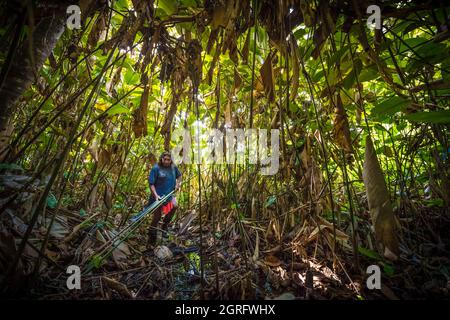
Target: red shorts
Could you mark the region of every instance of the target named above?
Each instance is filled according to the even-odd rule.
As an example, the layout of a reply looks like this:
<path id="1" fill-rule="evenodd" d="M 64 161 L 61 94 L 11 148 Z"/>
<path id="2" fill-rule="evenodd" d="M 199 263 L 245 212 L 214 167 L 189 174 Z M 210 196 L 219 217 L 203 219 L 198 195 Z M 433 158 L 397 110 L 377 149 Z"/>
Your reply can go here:
<path id="1" fill-rule="evenodd" d="M 168 203 L 162 206 L 162 210 L 161 208 L 163 214 L 166 215 L 171 212 L 173 208 L 177 206 L 176 198 L 174 196 Z"/>

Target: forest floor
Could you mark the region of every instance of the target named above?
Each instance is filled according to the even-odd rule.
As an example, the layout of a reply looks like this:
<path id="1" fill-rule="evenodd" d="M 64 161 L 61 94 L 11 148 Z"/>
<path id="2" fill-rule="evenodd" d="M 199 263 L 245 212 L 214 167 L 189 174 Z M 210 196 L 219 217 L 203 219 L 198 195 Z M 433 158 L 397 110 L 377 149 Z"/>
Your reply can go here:
<path id="1" fill-rule="evenodd" d="M 226 1 L 160 0 L 72 1 L 78 14 L 68 15 L 68 1 L 0 1 L 0 277 L 0 295 L 10 299 L 318 299 L 450 299 L 450 8 L 441 1 L 376 1 L 380 6 L 364 1 Z M 148 196 L 147 176 L 163 149 L 175 156 L 184 152 L 180 166 L 186 185 L 181 185 L 177 216 L 165 238 L 160 233 L 158 245 L 150 249 L 146 246 L 150 215 L 134 224 L 131 220 Z M 379 271 L 381 287 L 369 289 L 370 270 Z M 81 272 L 81 289 L 75 289 L 77 269 Z"/>
<path id="2" fill-rule="evenodd" d="M 169 228 L 168 237 L 163 237 L 160 231 L 157 246 L 150 251 L 146 246 L 148 227 L 144 223 L 123 242 L 114 242 L 113 238 L 123 226 L 95 222 L 99 214 L 88 217 L 75 210 L 47 208 L 45 217 L 39 220 L 27 244 L 14 277 L 16 282 L 11 296 L 44 299 L 292 299 L 413 299 L 450 297 L 449 257 L 448 246 L 450 239 L 447 232 L 450 222 L 441 211 L 423 207 L 416 215 L 415 224 L 410 223 L 407 216 L 401 219 L 403 245 L 401 258 L 393 264 L 377 256 L 359 254 L 358 268 L 354 260 L 351 248 L 340 246 L 335 251 L 327 240 L 332 240 L 331 233 L 319 235 L 310 228 L 297 228 L 280 239 L 266 238 L 264 222 L 240 221 L 229 217 L 221 232 L 214 234 L 206 222 L 203 226 L 202 249 L 200 245 L 200 228 L 195 210 L 180 211 L 180 216 Z M 0 259 L 5 262 L 17 253 L 17 246 L 27 227 L 26 223 L 11 210 L 7 209 L 0 220 L 3 225 L 0 244 Z M 368 290 L 366 284 L 366 267 L 377 263 L 382 269 L 382 290 Z M 83 271 L 80 290 L 67 290 L 68 265 L 79 265 Z M 49 221 L 53 215 L 55 219 L 49 233 L 49 241 L 39 268 L 39 276 L 33 276 L 39 249 L 46 235 Z M 109 243 L 114 243 L 111 254 L 96 260 L 96 254 Z M 201 285 L 201 273 L 200 255 L 203 251 L 203 285 Z M 246 243 L 242 241 L 239 230 L 244 230 Z M 91 264 L 96 265 L 90 270 L 85 269 Z M 324 221 L 323 232 L 328 228 Z"/>

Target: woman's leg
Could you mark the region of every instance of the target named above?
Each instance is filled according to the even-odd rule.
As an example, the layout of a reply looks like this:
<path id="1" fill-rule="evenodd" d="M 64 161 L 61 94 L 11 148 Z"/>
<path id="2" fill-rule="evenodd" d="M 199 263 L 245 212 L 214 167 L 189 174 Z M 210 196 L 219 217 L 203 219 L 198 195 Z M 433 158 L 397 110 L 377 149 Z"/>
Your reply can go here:
<path id="1" fill-rule="evenodd" d="M 153 217 L 150 228 L 149 227 L 148 238 L 148 245 L 154 245 L 156 241 L 157 235 L 157 230 L 155 229 L 158 225 L 158 223 L 161 217 L 161 207 L 160 207 L 156 209 L 153 214 Z"/>
<path id="2" fill-rule="evenodd" d="M 176 207 L 172 207 L 174 208 L 166 215 L 165 216 L 163 220 L 163 224 L 162 228 L 164 231 L 167 230 L 168 225 L 172 219 L 176 211 Z"/>

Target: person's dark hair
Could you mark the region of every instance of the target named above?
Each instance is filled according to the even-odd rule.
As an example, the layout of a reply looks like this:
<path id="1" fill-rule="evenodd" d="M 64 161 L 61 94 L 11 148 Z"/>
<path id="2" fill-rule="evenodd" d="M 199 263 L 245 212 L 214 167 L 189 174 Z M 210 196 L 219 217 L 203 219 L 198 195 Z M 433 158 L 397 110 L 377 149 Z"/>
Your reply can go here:
<path id="1" fill-rule="evenodd" d="M 159 166 L 163 166 L 163 165 L 162 161 L 164 157 L 169 156 L 171 159 L 173 163 L 172 157 L 170 152 L 166 151 L 165 151 L 160 155 L 158 163 Z"/>

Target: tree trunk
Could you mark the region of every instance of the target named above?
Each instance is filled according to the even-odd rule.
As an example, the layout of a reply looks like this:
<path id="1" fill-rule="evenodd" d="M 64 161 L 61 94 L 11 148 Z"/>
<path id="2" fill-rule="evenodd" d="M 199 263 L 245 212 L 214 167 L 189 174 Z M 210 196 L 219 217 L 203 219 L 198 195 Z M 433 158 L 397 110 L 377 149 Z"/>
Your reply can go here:
<path id="1" fill-rule="evenodd" d="M 30 35 L 22 42 L 17 51 L 17 55 L 13 57 L 9 66 L 4 64 L 3 68 L 9 68 L 5 76 L 3 84 L 0 89 L 0 146 L 4 146 L 9 139 L 8 128 L 12 115 L 15 114 L 17 101 L 28 88 L 35 80 L 44 63 L 54 48 L 59 38 L 64 30 L 65 21 L 64 16 L 65 11 L 60 9 L 54 10 L 48 15 L 42 18 L 37 24 Z"/>

